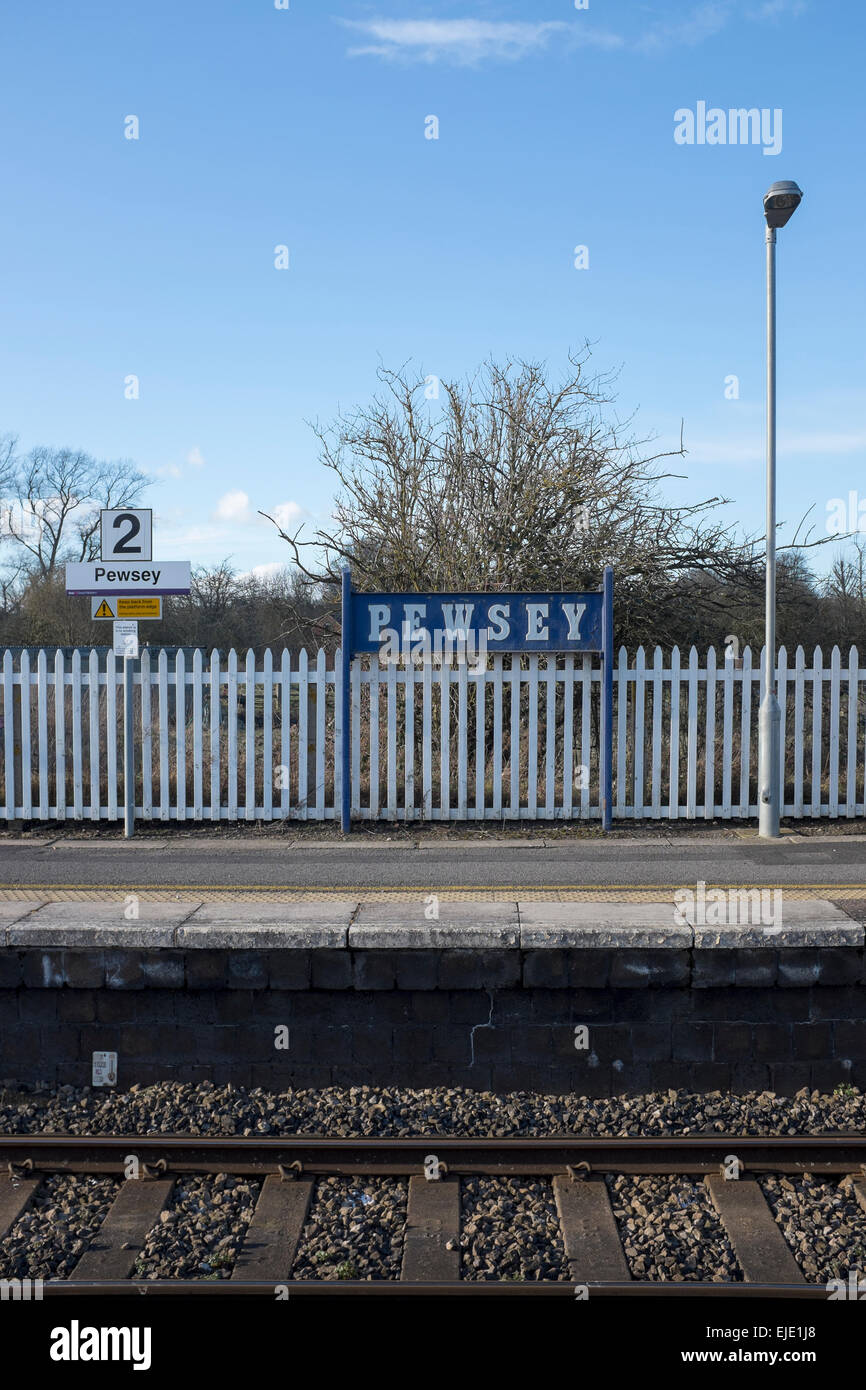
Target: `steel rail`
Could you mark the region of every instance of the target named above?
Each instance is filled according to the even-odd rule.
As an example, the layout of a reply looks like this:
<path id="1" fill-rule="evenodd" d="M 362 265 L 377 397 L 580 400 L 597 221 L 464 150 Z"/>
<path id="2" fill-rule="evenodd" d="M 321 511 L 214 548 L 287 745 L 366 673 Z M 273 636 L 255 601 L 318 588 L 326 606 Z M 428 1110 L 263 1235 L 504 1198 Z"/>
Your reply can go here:
<path id="1" fill-rule="evenodd" d="M 332 1175 L 407 1176 L 423 1171 L 424 1159 L 434 1154 L 450 1175 L 552 1176 L 584 1164 L 592 1171 L 640 1175 L 713 1173 L 735 1156 L 749 1173 L 820 1174 L 862 1173 L 866 1168 L 866 1134 L 795 1136 L 678 1135 L 645 1137 L 521 1136 L 472 1138 L 439 1135 L 402 1137 L 245 1136 L 131 1135 L 96 1137 L 37 1133 L 0 1135 L 0 1167 L 84 1174 L 121 1174 L 130 1154 L 167 1172 L 232 1173 L 252 1176 L 278 1172 L 283 1167 L 309 1176 Z"/>
<path id="2" fill-rule="evenodd" d="M 579 1286 L 587 1298 L 578 1300 L 574 1281 L 520 1281 L 503 1280 L 414 1283 L 398 1280 L 342 1280 L 258 1282 L 227 1280 L 78 1281 L 49 1280 L 42 1284 L 43 1297 L 100 1298 L 106 1296 L 147 1297 L 262 1297 L 274 1301 L 283 1290 L 290 1300 L 299 1297 L 391 1297 L 560 1298 L 593 1303 L 597 1298 L 643 1297 L 656 1298 L 776 1298 L 826 1301 L 828 1296 L 824 1284 L 800 1285 L 735 1282 L 672 1282 L 584 1283 Z"/>

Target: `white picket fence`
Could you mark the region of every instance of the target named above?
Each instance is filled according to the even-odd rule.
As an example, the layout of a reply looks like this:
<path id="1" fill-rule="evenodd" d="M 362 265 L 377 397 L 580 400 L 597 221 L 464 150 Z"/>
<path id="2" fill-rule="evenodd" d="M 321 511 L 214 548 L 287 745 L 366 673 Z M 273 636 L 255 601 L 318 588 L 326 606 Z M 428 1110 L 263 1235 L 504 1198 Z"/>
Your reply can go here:
<path id="1" fill-rule="evenodd" d="M 599 817 L 598 776 L 599 665 L 594 657 L 508 657 L 490 656 L 484 670 L 467 664 L 409 667 L 355 659 L 352 669 L 352 812 L 359 819 L 528 821 Z M 183 656 L 145 651 L 135 678 L 136 814 L 141 820 L 329 820 L 340 803 L 340 654 L 278 653 Z M 639 647 L 633 662 L 621 648 L 614 675 L 614 818 L 754 818 L 757 814 L 757 716 L 763 689 L 760 657 L 747 648 L 738 664 L 708 651 L 703 665 L 693 647 L 684 664 L 678 651 L 648 655 Z M 122 663 L 110 655 L 22 652 L 18 658 L 3 653 L 0 746 L 0 818 L 47 821 L 122 819 Z M 790 664 L 784 648 L 778 653 L 786 816 L 850 817 L 866 815 L 866 675 L 853 648 L 845 664 L 834 646 L 828 667 L 817 648 L 809 664 L 801 647 Z"/>

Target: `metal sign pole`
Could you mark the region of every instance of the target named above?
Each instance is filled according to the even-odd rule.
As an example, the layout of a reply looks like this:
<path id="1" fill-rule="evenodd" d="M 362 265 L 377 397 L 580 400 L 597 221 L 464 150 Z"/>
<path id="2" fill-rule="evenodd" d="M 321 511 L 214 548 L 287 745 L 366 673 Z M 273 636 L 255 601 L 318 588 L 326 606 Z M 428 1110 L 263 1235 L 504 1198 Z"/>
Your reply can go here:
<path id="1" fill-rule="evenodd" d="M 613 568 L 608 566 L 604 569 L 603 586 L 602 639 L 601 724 L 600 773 L 600 794 L 603 831 L 610 831 L 612 823 L 613 713 Z"/>
<path id="2" fill-rule="evenodd" d="M 134 834 L 135 806 L 134 783 L 134 745 L 133 722 L 133 666 L 134 658 L 124 655 L 124 695 L 123 718 L 124 762 L 124 838 L 132 838 Z"/>
<path id="3" fill-rule="evenodd" d="M 347 565 L 342 572 L 342 628 L 341 691 L 341 829 L 344 834 L 349 834 L 351 827 L 351 701 L 350 694 L 352 646 L 351 599 L 351 571 Z"/>

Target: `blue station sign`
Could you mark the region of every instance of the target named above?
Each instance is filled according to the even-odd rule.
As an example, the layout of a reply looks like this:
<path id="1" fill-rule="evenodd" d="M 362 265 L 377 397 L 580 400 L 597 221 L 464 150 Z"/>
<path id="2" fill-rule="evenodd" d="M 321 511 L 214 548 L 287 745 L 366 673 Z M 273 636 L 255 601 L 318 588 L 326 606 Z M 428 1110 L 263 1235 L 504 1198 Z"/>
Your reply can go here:
<path id="1" fill-rule="evenodd" d="M 599 794 L 603 829 L 611 829 L 613 736 L 613 569 L 604 569 L 602 590 L 583 593 L 361 593 L 354 591 L 348 566 L 342 572 L 342 633 L 337 720 L 340 822 L 344 834 L 351 829 L 352 781 L 352 665 L 359 654 L 376 654 L 384 664 L 405 663 L 408 672 L 417 662 L 440 656 L 445 661 L 483 658 L 474 668 L 474 674 L 487 671 L 486 656 L 501 653 L 601 653 L 600 691 Z"/>
<path id="2" fill-rule="evenodd" d="M 603 648 L 603 592 L 595 591 L 584 593 L 351 593 L 351 653 L 381 653 L 396 655 L 427 650 L 435 653 L 463 646 L 492 653 L 545 652 L 573 653 L 600 652 Z"/>

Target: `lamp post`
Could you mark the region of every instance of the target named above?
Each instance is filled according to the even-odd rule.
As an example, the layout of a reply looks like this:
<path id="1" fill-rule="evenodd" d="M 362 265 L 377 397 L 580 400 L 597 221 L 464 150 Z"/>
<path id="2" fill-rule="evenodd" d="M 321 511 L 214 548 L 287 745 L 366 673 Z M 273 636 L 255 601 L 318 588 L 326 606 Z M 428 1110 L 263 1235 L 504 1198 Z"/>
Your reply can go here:
<path id="1" fill-rule="evenodd" d="M 767 276 L 767 444 L 766 499 L 767 523 L 765 609 L 765 694 L 760 708 L 758 789 L 760 838 L 779 838 L 782 791 L 780 736 L 781 713 L 776 690 L 776 295 L 775 275 L 776 229 L 785 226 L 801 202 L 803 193 L 795 182 L 775 182 L 764 197 L 764 211 L 766 220 Z"/>

